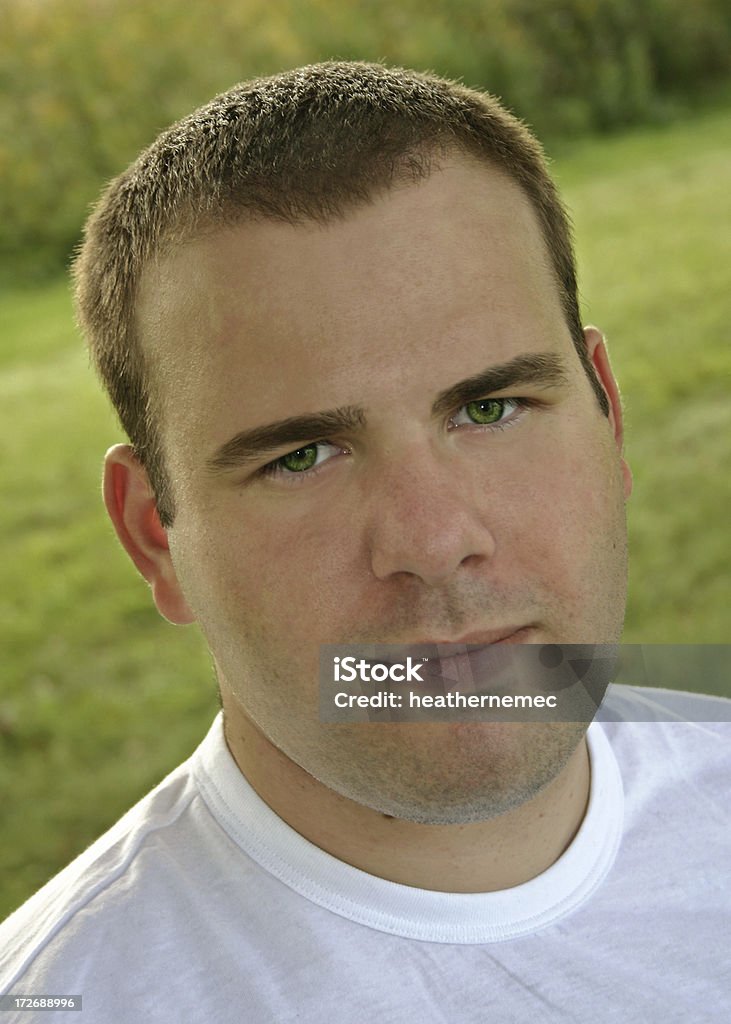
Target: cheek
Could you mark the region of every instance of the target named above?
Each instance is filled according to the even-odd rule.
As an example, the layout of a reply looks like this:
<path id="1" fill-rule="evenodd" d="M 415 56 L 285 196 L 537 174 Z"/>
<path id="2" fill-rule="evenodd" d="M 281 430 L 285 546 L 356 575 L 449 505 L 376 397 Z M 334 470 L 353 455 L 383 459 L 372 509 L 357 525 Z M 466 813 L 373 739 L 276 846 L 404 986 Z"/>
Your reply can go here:
<path id="1" fill-rule="evenodd" d="M 275 623 L 283 623 L 296 632 L 325 617 L 336 608 L 345 570 L 347 521 L 329 509 L 318 515 L 295 514 L 269 507 L 264 510 L 245 509 L 234 498 L 219 509 L 200 517 L 198 525 L 191 523 L 180 543 L 181 567 L 186 595 L 201 624 L 210 623 L 209 629 L 218 631 L 217 624 L 226 622 L 221 631 L 261 635 Z"/>
<path id="2" fill-rule="evenodd" d="M 515 483 L 511 506 L 514 511 L 506 523 L 506 537 L 515 556 L 528 572 L 552 576 L 551 585 L 577 595 L 591 576 L 606 567 L 606 561 L 622 543 L 624 516 L 623 485 L 619 459 L 613 443 L 602 437 L 590 445 L 585 438 L 573 443 L 557 444 L 523 465 Z"/>

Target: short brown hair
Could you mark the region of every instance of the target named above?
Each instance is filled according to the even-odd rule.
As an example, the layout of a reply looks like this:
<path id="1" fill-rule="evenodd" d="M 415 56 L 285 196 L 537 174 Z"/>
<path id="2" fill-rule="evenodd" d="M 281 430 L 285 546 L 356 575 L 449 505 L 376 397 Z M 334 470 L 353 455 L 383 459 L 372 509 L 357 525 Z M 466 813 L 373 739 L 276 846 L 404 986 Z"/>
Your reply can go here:
<path id="1" fill-rule="evenodd" d="M 173 495 L 163 456 L 158 409 L 134 320 L 135 298 L 143 269 L 152 255 L 193 236 L 198 229 L 254 216 L 296 223 L 309 219 L 325 221 L 337 218 L 400 181 L 417 181 L 429 175 L 433 157 L 453 151 L 468 153 L 506 173 L 522 188 L 539 218 L 571 337 L 605 414 L 609 413 L 606 397 L 588 361 L 580 320 L 574 257 L 569 220 L 547 170 L 542 148 L 527 127 L 491 96 L 430 74 L 360 62 L 327 62 L 239 84 L 165 131 L 130 167 L 107 186 L 88 221 L 73 271 L 78 322 L 87 339 L 92 358 L 131 442 L 150 479 L 162 524 L 173 524 Z"/>

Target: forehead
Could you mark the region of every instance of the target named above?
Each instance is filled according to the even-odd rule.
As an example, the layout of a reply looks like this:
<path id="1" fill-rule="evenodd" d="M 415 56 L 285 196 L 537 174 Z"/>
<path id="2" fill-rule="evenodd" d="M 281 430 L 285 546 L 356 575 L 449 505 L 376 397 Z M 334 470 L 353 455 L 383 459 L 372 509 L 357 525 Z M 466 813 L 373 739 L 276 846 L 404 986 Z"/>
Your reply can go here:
<path id="1" fill-rule="evenodd" d="M 146 355 L 162 388 L 164 432 L 184 414 L 186 426 L 206 430 L 213 402 L 219 410 L 220 431 L 313 411 L 331 404 L 364 404 L 363 390 L 408 383 L 416 366 L 439 373 L 439 363 L 454 363 L 454 374 L 474 372 L 532 347 L 545 348 L 546 320 L 566 335 L 557 288 L 536 215 L 520 188 L 502 173 L 466 157 L 453 157 L 420 183 L 396 187 L 328 224 L 307 222 L 295 225 L 253 218 L 190 241 L 146 268 L 138 296 L 137 325 Z M 482 365 L 462 366 L 476 340 L 483 342 Z M 328 381 L 339 394 L 323 395 L 322 381 Z M 292 408 L 294 387 L 300 408 Z"/>

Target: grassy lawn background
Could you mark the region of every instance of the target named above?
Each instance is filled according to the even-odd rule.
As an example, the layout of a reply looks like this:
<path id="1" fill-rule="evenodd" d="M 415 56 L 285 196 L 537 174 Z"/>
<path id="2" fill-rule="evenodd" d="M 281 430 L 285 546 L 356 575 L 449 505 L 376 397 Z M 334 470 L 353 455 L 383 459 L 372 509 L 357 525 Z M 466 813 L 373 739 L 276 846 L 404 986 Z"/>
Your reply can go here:
<path id="1" fill-rule="evenodd" d="M 3 670 L 0 689 L 0 919 L 79 852 L 196 746 L 217 708 L 212 671 L 203 643 L 193 628 L 175 628 L 162 621 L 113 534 L 101 504 L 99 481 L 104 448 L 122 438 L 74 331 L 66 282 L 6 295 L 0 299 L 0 426 L 3 445 L 1 526 Z M 574 215 L 585 318 L 605 329 L 627 409 L 627 449 L 636 477 L 630 512 L 632 572 L 626 640 L 637 643 L 722 643 L 729 637 L 728 517 L 731 434 L 729 315 L 731 120 L 725 110 L 684 124 L 581 145 L 563 152 L 553 168 Z M 671 685 L 705 690 L 704 679 L 667 679 Z"/>

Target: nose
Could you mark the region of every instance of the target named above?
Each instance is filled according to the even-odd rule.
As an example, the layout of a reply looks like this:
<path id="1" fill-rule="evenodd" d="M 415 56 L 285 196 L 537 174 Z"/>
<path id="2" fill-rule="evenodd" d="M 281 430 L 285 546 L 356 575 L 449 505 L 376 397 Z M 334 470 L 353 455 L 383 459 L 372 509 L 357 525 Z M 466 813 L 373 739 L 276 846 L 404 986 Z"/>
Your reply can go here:
<path id="1" fill-rule="evenodd" d="M 405 573 L 418 578 L 431 587 L 443 584 L 462 566 L 475 566 L 492 558 L 496 548 L 495 538 L 488 524 L 489 515 L 484 476 L 469 470 L 462 460 L 421 452 L 418 458 L 400 459 L 381 471 L 369 490 L 370 515 L 369 546 L 372 571 L 377 578 L 384 580 L 396 574 Z"/>

